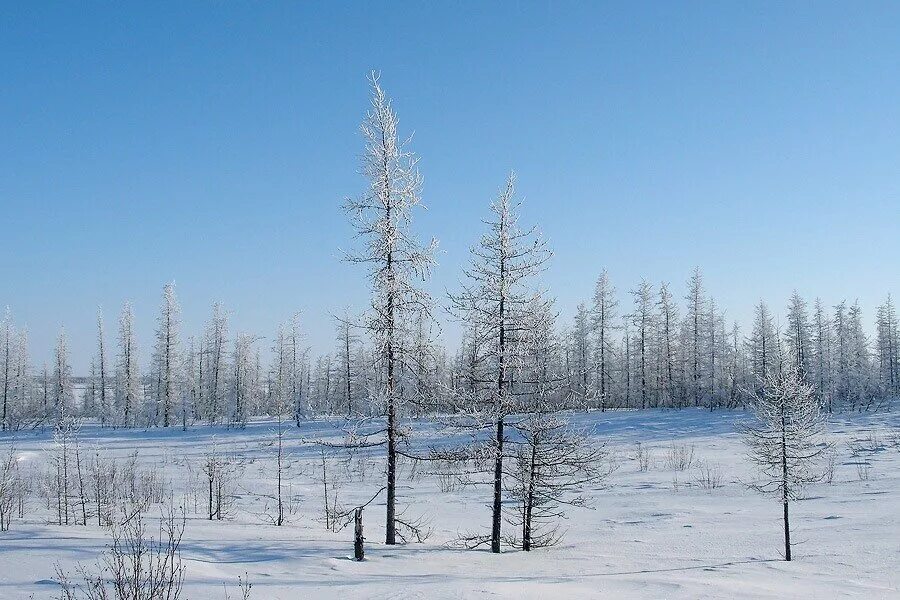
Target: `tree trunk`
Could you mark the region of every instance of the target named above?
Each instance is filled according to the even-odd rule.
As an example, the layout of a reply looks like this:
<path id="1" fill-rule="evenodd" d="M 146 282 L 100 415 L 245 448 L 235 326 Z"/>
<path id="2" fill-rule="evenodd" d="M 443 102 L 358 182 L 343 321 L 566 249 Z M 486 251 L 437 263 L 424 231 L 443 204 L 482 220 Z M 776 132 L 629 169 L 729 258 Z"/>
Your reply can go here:
<path id="1" fill-rule="evenodd" d="M 356 561 L 360 561 L 364 560 L 364 546 L 363 523 L 363 507 L 355 508 L 354 521 L 355 521 L 354 542 L 354 558 Z"/>
<path id="2" fill-rule="evenodd" d="M 498 418 L 496 426 L 496 448 L 494 476 L 492 518 L 491 549 L 492 553 L 500 553 L 501 518 L 502 512 L 502 476 L 504 429 L 504 420 L 502 416 Z"/>
<path id="3" fill-rule="evenodd" d="M 536 438 L 532 444 L 530 462 L 530 474 L 527 491 L 523 519 L 523 551 L 530 551 L 532 546 L 532 519 L 535 490 L 535 469 L 537 454 L 537 442 Z"/>
<path id="4" fill-rule="evenodd" d="M 791 561 L 791 553 L 789 518 L 788 468 L 787 459 L 786 436 L 786 428 L 787 424 L 784 405 L 782 403 L 781 412 L 781 448 L 782 454 L 781 458 L 782 466 L 782 490 L 783 510 L 785 549 L 785 561 Z"/>
<path id="5" fill-rule="evenodd" d="M 283 525 L 284 515 L 283 509 L 282 490 L 283 451 L 282 430 L 281 417 L 279 416 L 278 446 L 277 467 L 277 520 L 276 525 L 279 526 Z"/>
<path id="6" fill-rule="evenodd" d="M 790 532 L 789 521 L 789 505 L 786 499 L 783 504 L 784 535 L 785 543 L 785 561 L 792 561 L 791 554 Z"/>
<path id="7" fill-rule="evenodd" d="M 500 545 L 502 506 L 502 486 L 504 431 L 504 388 L 506 376 L 506 363 L 505 359 L 506 343 L 506 331 L 505 327 L 506 309 L 506 299 L 505 295 L 507 274 L 505 256 L 501 254 L 500 263 L 500 287 L 501 291 L 498 314 L 499 329 L 498 360 L 498 382 L 496 405 L 497 422 L 496 427 L 496 446 L 493 494 L 491 546 L 492 553 L 500 553 Z M 506 222 L 501 218 L 501 239 L 503 239 Z"/>
<path id="8" fill-rule="evenodd" d="M 388 417 L 388 461 L 387 484 L 386 529 L 386 545 L 393 545 L 396 543 L 395 498 L 396 456 L 395 408 L 393 398 L 389 398 Z M 392 373 L 389 377 L 393 377 Z"/>
<path id="9" fill-rule="evenodd" d="M 388 404 L 387 447 L 388 457 L 386 503 L 386 545 L 394 545 L 396 541 L 395 500 L 396 456 L 396 443 L 395 368 L 395 356 L 394 339 L 395 327 L 394 268 L 392 252 L 388 252 L 386 259 L 386 269 L 389 279 L 389 290 L 386 301 L 387 325 L 386 355 L 387 359 L 387 398 Z M 392 223 L 390 204 L 387 209 L 387 221 Z"/>

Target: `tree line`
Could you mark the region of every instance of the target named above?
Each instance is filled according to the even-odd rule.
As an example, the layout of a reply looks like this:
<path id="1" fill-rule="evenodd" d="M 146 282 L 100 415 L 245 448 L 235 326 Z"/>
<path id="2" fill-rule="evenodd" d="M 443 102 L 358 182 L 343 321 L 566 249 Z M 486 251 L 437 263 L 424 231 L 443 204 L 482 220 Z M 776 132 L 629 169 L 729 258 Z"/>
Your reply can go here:
<path id="1" fill-rule="evenodd" d="M 431 299 L 420 284 L 429 276 L 435 240 L 421 245 L 412 230 L 415 211 L 421 206 L 422 181 L 417 159 L 398 132 L 398 119 L 376 76 L 371 77 L 372 103 L 361 128 L 365 143 L 361 169 L 369 184 L 361 196 L 342 205 L 363 243 L 346 260 L 366 267 L 373 303 L 363 315 L 346 313 L 337 319 L 334 351 L 314 355 L 305 343 L 299 315 L 280 325 L 271 340 L 269 365 L 261 362 L 262 337 L 251 332 L 230 332 L 228 312 L 216 303 L 202 334 L 184 339 L 174 284 L 165 284 L 149 365 L 139 365 L 133 308 L 127 303 L 121 309 L 114 338 L 110 340 L 102 312 L 98 312 L 96 349 L 80 395 L 75 393 L 66 335 L 60 332 L 51 364 L 35 365 L 30 361 L 27 330 L 16 327 L 8 307 L 0 325 L 0 421 L 3 431 L 55 421 L 67 415 L 93 418 L 110 427 L 186 426 L 195 423 L 242 425 L 252 416 L 289 413 L 299 424 L 306 414 L 397 417 L 459 411 L 461 407 L 492 404 L 496 413 L 516 412 L 522 399 L 542 389 L 543 401 L 559 409 L 730 408 L 743 407 L 769 372 L 792 368 L 813 385 L 815 395 L 826 410 L 868 410 L 879 407 L 900 393 L 900 360 L 897 313 L 890 295 L 876 310 L 874 336 L 868 335 L 859 304 L 844 301 L 829 307 L 817 298 L 811 304 L 795 292 L 787 302 L 784 322 L 761 300 L 748 330 L 726 320 L 725 311 L 706 290 L 700 269 L 694 269 L 680 303 L 665 282 L 655 285 L 645 279 L 627 293 L 631 301 L 626 309 L 605 269 L 597 278 L 593 297 L 579 304 L 572 323 L 560 323 L 552 298 L 531 280 L 548 265 L 551 253 L 535 227 L 519 227 L 514 175 L 510 174 L 491 205 L 484 235 L 472 249 L 461 287 L 442 301 Z M 464 327 L 462 343 L 453 351 L 437 342 L 436 309 L 443 308 Z M 542 358 L 540 378 L 523 374 L 537 354 Z"/>

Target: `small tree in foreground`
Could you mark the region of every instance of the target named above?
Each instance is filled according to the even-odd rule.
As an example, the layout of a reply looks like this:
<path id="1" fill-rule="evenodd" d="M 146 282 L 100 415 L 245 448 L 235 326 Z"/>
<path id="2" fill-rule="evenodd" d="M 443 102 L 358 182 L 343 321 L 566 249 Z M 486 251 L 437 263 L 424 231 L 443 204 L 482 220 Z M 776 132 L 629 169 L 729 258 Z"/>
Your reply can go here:
<path id="1" fill-rule="evenodd" d="M 804 485 L 820 480 L 823 476 L 815 468 L 818 459 L 826 450 L 828 446 L 822 439 L 824 421 L 812 386 L 801 377 L 793 366 L 779 373 L 771 373 L 765 378 L 762 391 L 754 394 L 752 406 L 757 422 L 744 427 L 745 440 L 749 448 L 749 458 L 761 469 L 762 481 L 751 486 L 759 491 L 773 495 L 781 500 L 783 509 L 785 560 L 791 561 L 791 550 L 789 516 L 789 501 L 801 498 Z"/>
<path id="2" fill-rule="evenodd" d="M 520 528 L 521 540 L 515 540 L 525 551 L 556 544 L 561 537 L 559 521 L 565 518 L 565 506 L 586 506 L 585 489 L 603 480 L 611 471 L 605 447 L 594 443 L 586 436 L 571 428 L 567 422 L 551 414 L 533 414 L 515 426 L 521 438 L 510 442 L 517 448 L 510 474 L 510 491 L 517 505 L 515 514 L 510 518 L 511 523 Z"/>

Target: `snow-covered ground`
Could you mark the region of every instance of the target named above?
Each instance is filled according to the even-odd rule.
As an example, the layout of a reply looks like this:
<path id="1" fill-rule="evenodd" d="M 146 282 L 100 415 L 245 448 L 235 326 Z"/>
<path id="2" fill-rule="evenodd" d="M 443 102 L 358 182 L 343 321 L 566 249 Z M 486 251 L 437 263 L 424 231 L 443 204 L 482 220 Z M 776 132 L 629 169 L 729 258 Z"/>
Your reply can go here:
<path id="1" fill-rule="evenodd" d="M 185 598 L 224 599 L 224 584 L 235 598 L 237 577 L 246 573 L 253 585 L 251 598 L 262 600 L 309 598 L 756 598 L 900 598 L 900 414 L 838 415 L 827 426 L 838 453 L 832 482 L 810 485 L 807 499 L 792 506 L 795 561 L 781 561 L 781 505 L 746 488 L 754 475 L 734 424 L 744 417 L 741 413 L 688 410 L 576 415 L 572 418 L 608 442 L 619 467 L 603 484 L 590 491 L 591 507 L 570 509 L 563 527 L 568 531 L 559 545 L 526 553 L 511 549 L 500 555 L 449 546 L 461 532 L 487 531 L 489 490 L 483 486 L 442 491 L 437 477 L 404 469 L 399 497 L 409 516 L 426 515 L 435 531 L 425 542 L 391 547 L 382 546 L 384 509 L 377 501 L 366 509 L 367 561 L 352 562 L 352 528 L 330 533 L 322 522 L 321 456 L 318 449 L 301 443 L 304 438 L 320 439 L 339 433 L 334 423 L 319 421 L 288 430 L 290 455 L 298 461 L 289 471 L 290 490 L 299 497 L 289 523 L 281 528 L 268 524 L 262 510 L 266 495 L 274 493 L 274 453 L 270 446 L 272 423 L 254 422 L 243 430 L 198 427 L 187 431 L 114 431 L 83 427 L 79 443 L 90 452 L 97 446 L 105 456 L 125 457 L 137 448 L 141 462 L 164 464 L 169 490 L 190 508 L 181 552 L 187 567 Z M 26 519 L 13 521 L 12 530 L 0 535 L 0 599 L 55 598 L 54 567 L 72 571 L 78 563 L 92 564 L 108 542 L 108 531 L 95 525 L 63 527 L 46 523 L 52 517 L 44 501 L 31 498 Z M 244 458 L 243 475 L 235 491 L 240 496 L 228 521 L 207 521 L 202 514 L 205 500 L 197 476 L 202 458 L 214 441 L 221 452 L 236 452 Z M 361 481 L 357 459 L 346 470 L 333 458 L 327 467 L 336 480 L 340 503 L 349 506 L 366 499 L 381 486 L 380 466 L 372 463 Z M 15 442 L 23 464 L 39 469 L 47 464 L 51 434 L 18 433 Z M 673 446 L 694 454 L 694 466 L 676 471 L 667 459 Z M 419 423 L 418 445 L 444 440 L 437 427 Z M 700 464 L 721 477 L 721 485 L 710 490 L 699 485 Z M 647 470 L 641 470 L 637 443 L 650 457 Z"/>

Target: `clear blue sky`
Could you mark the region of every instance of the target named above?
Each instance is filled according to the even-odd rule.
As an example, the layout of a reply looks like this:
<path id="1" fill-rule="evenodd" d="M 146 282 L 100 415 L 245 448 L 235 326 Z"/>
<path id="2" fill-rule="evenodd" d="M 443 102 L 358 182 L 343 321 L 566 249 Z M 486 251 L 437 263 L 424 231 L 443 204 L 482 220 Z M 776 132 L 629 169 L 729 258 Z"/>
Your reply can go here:
<path id="1" fill-rule="evenodd" d="M 268 334 L 295 310 L 303 310 L 314 347 L 330 346 L 333 327 L 328 314 L 347 304 L 361 306 L 367 298 L 360 270 L 338 260 L 352 233 L 338 207 L 343 197 L 360 193 L 358 126 L 367 104 L 366 72 L 377 68 L 422 161 L 428 211 L 417 218 L 416 230 L 442 243 L 432 288 L 439 296 L 455 282 L 491 197 L 510 169 L 516 169 L 525 203 L 523 221 L 539 223 L 556 254 L 545 278 L 567 319 L 605 265 L 622 293 L 645 277 L 672 282 L 679 296 L 694 264 L 703 267 L 708 287 L 731 317 L 746 321 L 760 297 L 781 312 L 792 289 L 830 303 L 858 297 L 871 321 L 873 307 L 889 292 L 900 294 L 900 3 L 716 3 L 486 2 L 270 3 L 20 3 L 4 5 L 0 19 L 0 304 L 11 304 L 17 322 L 29 325 L 34 358 L 43 362 L 61 325 L 67 327 L 78 373 L 90 363 L 96 305 L 104 305 L 110 336 L 123 300 L 135 302 L 140 341 L 148 347 L 164 281 L 175 280 L 188 334 L 199 330 L 217 299 L 233 313 L 232 328 Z"/>

